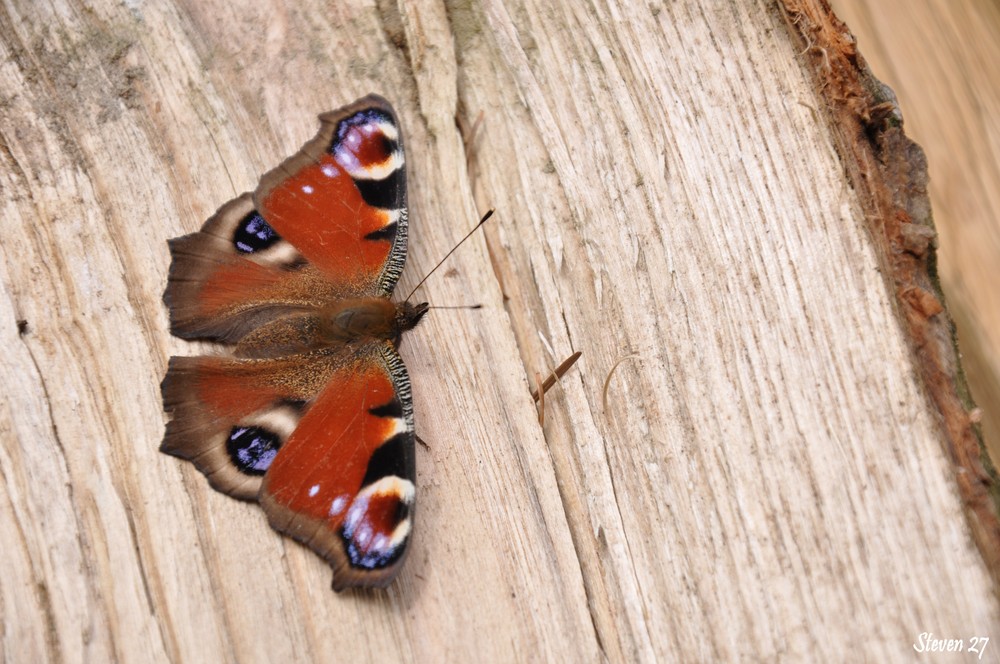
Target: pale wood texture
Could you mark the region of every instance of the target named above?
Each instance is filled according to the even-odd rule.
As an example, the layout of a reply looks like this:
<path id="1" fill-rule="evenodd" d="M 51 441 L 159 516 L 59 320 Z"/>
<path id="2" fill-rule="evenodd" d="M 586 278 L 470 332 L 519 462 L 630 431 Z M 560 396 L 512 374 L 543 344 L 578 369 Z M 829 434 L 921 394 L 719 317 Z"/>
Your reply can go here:
<path id="1" fill-rule="evenodd" d="M 0 4 L 0 279 L 2 516 L 0 649 L 9 661 L 625 661 L 747 659 L 906 660 L 921 631 L 944 637 L 999 636 L 1000 611 L 988 570 L 970 535 L 936 413 L 927 400 L 860 205 L 837 157 L 814 80 L 778 6 L 765 1 L 644 3 L 295 2 L 37 3 L 24 0 Z M 424 287 L 432 303 L 484 303 L 482 312 L 436 312 L 404 341 L 420 434 L 415 550 L 388 592 L 333 594 L 328 569 L 313 553 L 271 532 L 258 508 L 215 494 L 192 466 L 156 452 L 164 428 L 158 386 L 168 356 L 200 350 L 169 337 L 161 297 L 168 261 L 165 239 L 197 228 L 206 216 L 314 134 L 317 114 L 373 90 L 393 100 L 407 136 L 413 244 L 401 291 L 411 287 L 489 205 L 498 218 Z M 575 348 L 584 357 L 547 397 L 545 429 L 538 426 L 526 376 L 551 368 Z M 485 121 L 469 143 L 460 131 L 482 112 Z M 617 361 L 617 368 L 602 405 L 603 381 Z"/>
<path id="2" fill-rule="evenodd" d="M 982 0 L 833 0 L 834 8 L 851 28 L 871 66 L 896 93 L 903 109 L 907 133 L 927 150 L 930 175 L 930 193 L 939 240 L 940 274 L 950 309 L 957 322 L 964 365 L 973 395 L 982 411 L 984 439 L 995 464 L 1000 460 L 1000 298 L 997 293 L 1000 261 L 1000 66 L 1000 5 Z"/>

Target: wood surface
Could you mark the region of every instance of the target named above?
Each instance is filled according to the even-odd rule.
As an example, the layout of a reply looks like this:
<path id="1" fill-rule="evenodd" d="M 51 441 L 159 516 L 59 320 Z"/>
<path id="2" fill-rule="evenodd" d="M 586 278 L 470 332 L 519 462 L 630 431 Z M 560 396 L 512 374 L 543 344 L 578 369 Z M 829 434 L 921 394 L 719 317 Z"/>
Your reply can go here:
<path id="1" fill-rule="evenodd" d="M 860 190 L 851 182 L 814 53 L 802 51 L 802 23 L 778 4 L 757 0 L 656 3 L 484 2 L 91 2 L 11 0 L 0 5 L 0 329 L 2 337 L 0 424 L 0 656 L 7 661 L 509 661 L 910 660 L 922 631 L 944 638 L 999 637 L 1000 610 L 976 519 L 968 520 L 942 408 L 927 384 Z M 188 232 L 315 133 L 317 115 L 372 91 L 394 102 L 407 138 L 412 251 L 399 289 L 406 293 L 489 206 L 498 208 L 485 233 L 461 248 L 422 291 L 435 304 L 483 303 L 479 311 L 435 311 L 401 346 L 416 393 L 418 503 L 414 548 L 400 577 L 387 592 L 332 593 L 329 569 L 312 552 L 271 532 L 259 508 L 215 493 L 193 466 L 157 452 L 164 425 L 158 386 L 169 356 L 205 350 L 170 337 L 161 298 L 169 262 L 165 239 Z M 544 427 L 534 411 L 530 387 L 575 349 L 584 356 L 545 398 Z"/>

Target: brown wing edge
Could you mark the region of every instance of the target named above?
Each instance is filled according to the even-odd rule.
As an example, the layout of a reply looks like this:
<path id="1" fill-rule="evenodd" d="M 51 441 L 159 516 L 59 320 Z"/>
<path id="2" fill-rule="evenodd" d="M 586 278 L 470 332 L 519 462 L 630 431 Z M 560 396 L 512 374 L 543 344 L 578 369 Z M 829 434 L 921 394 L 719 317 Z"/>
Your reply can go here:
<path id="1" fill-rule="evenodd" d="M 191 462 L 205 475 L 213 489 L 241 500 L 255 501 L 263 478 L 244 475 L 234 467 L 226 449 L 226 436 L 234 423 L 212 416 L 196 397 L 196 384 L 209 358 L 176 356 L 170 358 L 167 373 L 161 384 L 161 390 L 164 409 L 171 417 L 166 426 L 160 451 Z"/>

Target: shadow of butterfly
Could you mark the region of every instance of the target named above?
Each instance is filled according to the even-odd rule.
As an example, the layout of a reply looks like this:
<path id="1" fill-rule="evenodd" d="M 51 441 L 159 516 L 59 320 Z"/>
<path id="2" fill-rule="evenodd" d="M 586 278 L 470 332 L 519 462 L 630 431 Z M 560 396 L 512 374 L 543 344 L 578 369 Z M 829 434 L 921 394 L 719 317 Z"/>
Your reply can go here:
<path id="1" fill-rule="evenodd" d="M 259 501 L 273 528 L 309 546 L 334 568 L 333 588 L 389 585 L 403 563 L 411 536 L 415 495 L 414 428 L 410 381 L 397 349 L 402 333 L 413 328 L 427 311 L 427 304 L 392 303 L 389 299 L 404 266 L 407 247 L 406 174 L 402 139 L 395 113 L 387 100 L 371 95 L 320 117 L 321 129 L 300 151 L 263 176 L 256 190 L 226 203 L 195 233 L 169 241 L 172 261 L 164 300 L 169 309 L 172 334 L 185 339 L 206 339 L 230 346 L 232 356 L 172 357 L 162 387 L 164 410 L 171 415 L 160 450 L 192 462 L 217 490 L 240 499 Z"/>

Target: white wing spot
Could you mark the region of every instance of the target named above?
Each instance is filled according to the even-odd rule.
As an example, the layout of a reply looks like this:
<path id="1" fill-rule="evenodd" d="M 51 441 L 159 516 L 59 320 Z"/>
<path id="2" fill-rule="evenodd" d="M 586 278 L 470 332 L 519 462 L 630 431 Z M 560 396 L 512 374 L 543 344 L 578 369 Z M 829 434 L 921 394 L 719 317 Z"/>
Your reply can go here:
<path id="1" fill-rule="evenodd" d="M 344 496 L 339 496 L 332 501 L 329 513 L 330 516 L 335 516 L 341 513 L 346 505 L 348 499 Z"/>
<path id="2" fill-rule="evenodd" d="M 309 194 L 313 193 L 314 189 L 311 185 L 305 185 L 302 187 L 302 191 L 307 194 Z"/>
<path id="3" fill-rule="evenodd" d="M 321 485 L 317 484 L 311 487 L 309 491 L 309 497 L 313 497 L 314 496 L 319 492 L 320 486 Z"/>
<path id="4" fill-rule="evenodd" d="M 327 163 L 321 167 L 321 172 L 327 177 L 331 178 L 336 176 L 337 172 L 335 168 L 331 164 Z"/>

